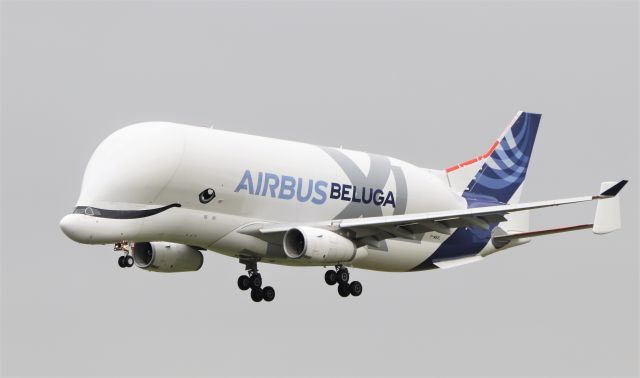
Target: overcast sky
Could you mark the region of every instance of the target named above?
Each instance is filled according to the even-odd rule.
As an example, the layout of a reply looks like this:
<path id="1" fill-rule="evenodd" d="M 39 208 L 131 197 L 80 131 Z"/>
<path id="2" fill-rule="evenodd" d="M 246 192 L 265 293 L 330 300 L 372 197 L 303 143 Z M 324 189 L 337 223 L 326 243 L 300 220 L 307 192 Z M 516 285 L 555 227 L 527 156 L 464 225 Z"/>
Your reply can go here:
<path id="1" fill-rule="evenodd" d="M 638 3 L 631 1 L 573 2 L 381 2 L 371 3 L 255 2 L 2 2 L 0 23 L 1 285 L 0 372 L 4 375 L 120 376 L 281 375 L 473 375 L 635 375 L 639 373 L 638 250 Z M 58 221 L 75 206 L 86 162 L 99 142 L 115 130 L 136 121 L 163 120 L 328 145 L 390 155 L 426 167 L 443 168 L 486 151 L 519 109 L 543 114 L 522 200 L 532 201 L 595 193 L 601 181 L 630 179 L 622 194 L 623 230 L 601 237 L 585 231 L 539 238 L 529 244 L 458 269 L 410 273 L 350 272 L 365 286 L 362 297 L 344 299 L 323 282 L 323 269 L 262 266 L 264 280 L 278 290 L 275 302 L 256 304 L 235 283 L 243 268 L 236 260 L 207 252 L 203 269 L 196 273 L 162 274 L 118 267 L 112 247 L 73 244 L 58 228 Z M 534 228 L 591 222 L 595 206 L 578 205 L 535 212 L 531 221 Z"/>

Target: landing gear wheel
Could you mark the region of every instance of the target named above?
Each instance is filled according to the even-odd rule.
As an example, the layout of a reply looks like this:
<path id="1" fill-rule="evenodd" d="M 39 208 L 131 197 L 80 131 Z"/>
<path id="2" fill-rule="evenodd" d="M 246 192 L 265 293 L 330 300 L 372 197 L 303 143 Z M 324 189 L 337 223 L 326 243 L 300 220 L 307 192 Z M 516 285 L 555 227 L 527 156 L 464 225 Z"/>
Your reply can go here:
<path id="1" fill-rule="evenodd" d="M 266 287 L 262 289 L 262 296 L 264 300 L 268 302 L 272 301 L 275 297 L 275 291 L 272 287 L 268 286 L 266 286 Z"/>
<path id="2" fill-rule="evenodd" d="M 338 286 L 338 292 L 341 297 L 348 297 L 350 294 L 350 288 L 349 284 L 344 283 L 340 283 Z"/>
<path id="3" fill-rule="evenodd" d="M 342 284 L 348 284 L 349 278 L 349 273 L 347 269 L 345 268 L 341 268 L 337 273 L 337 281 Z"/>
<path id="4" fill-rule="evenodd" d="M 263 298 L 263 293 L 262 289 L 258 288 L 253 288 L 251 291 L 251 299 L 255 302 L 260 302 Z"/>
<path id="5" fill-rule="evenodd" d="M 118 266 L 122 268 L 126 267 L 125 266 L 124 256 L 120 256 L 118 259 Z"/>
<path id="6" fill-rule="evenodd" d="M 248 273 L 239 277 L 238 280 L 238 287 L 242 290 L 250 290 L 251 299 L 255 302 L 259 302 L 263 300 L 267 302 L 274 300 L 275 296 L 275 290 L 269 286 L 262 288 L 263 282 L 262 278 L 258 270 L 257 263 L 260 259 L 246 258 L 240 258 L 240 263 L 245 264 L 245 269 Z"/>
<path id="7" fill-rule="evenodd" d="M 240 289 L 244 291 L 249 289 L 251 287 L 251 283 L 249 277 L 245 275 L 243 275 L 239 277 L 237 282 Z"/>
<path id="8" fill-rule="evenodd" d="M 128 255 L 125 257 L 124 258 L 124 262 L 126 267 L 132 267 L 134 264 L 134 260 L 132 256 Z"/>
<path id="9" fill-rule="evenodd" d="M 363 288 L 362 289 L 362 284 L 358 281 L 354 281 L 349 284 L 349 290 L 350 294 L 357 297 L 357 296 L 361 295 Z"/>
<path id="10" fill-rule="evenodd" d="M 249 278 L 251 287 L 255 289 L 259 289 L 262 285 L 262 279 L 260 275 L 261 274 L 254 274 L 250 277 Z"/>
<path id="11" fill-rule="evenodd" d="M 332 270 L 328 270 L 325 274 L 325 282 L 329 285 L 333 285 L 337 283 L 338 279 L 338 275 L 336 271 Z"/>

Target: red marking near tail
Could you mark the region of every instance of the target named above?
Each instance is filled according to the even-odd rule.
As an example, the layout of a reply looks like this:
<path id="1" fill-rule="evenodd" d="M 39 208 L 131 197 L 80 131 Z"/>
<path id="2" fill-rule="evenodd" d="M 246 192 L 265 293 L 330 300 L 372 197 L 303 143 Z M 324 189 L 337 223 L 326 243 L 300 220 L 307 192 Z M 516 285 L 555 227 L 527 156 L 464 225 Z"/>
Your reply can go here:
<path id="1" fill-rule="evenodd" d="M 483 155 L 483 158 L 488 158 L 497 147 L 499 143 L 499 142 L 497 139 L 489 150 L 488 152 Z"/>
<path id="2" fill-rule="evenodd" d="M 464 162 L 458 165 L 461 167 L 468 165 L 469 165 L 478 161 L 478 160 L 477 156 L 476 158 L 471 159 Z"/>
<path id="3" fill-rule="evenodd" d="M 483 155 L 477 157 L 456 165 L 446 168 L 446 172 L 448 173 L 456 170 L 463 167 L 474 163 L 481 160 L 488 158 L 497 147 L 499 144 L 499 140 L 496 140 L 489 150 Z"/>

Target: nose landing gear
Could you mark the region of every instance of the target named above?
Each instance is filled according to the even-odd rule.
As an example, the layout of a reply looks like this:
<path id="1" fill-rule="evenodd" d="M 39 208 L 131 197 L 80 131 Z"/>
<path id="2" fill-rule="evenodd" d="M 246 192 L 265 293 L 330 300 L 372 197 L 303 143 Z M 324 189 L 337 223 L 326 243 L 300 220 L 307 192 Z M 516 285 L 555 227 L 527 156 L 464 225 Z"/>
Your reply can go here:
<path id="1" fill-rule="evenodd" d="M 132 267 L 134 264 L 134 260 L 130 253 L 131 250 L 129 242 L 124 241 L 122 242 L 115 243 L 114 247 L 114 251 L 123 251 L 125 255 L 118 257 L 118 264 L 121 268 Z"/>
<path id="2" fill-rule="evenodd" d="M 251 289 L 251 299 L 255 302 L 259 302 L 263 300 L 270 303 L 275 297 L 275 290 L 270 286 L 262 287 L 262 278 L 257 268 L 257 260 L 246 260 L 242 259 L 239 261 L 245 265 L 249 275 L 243 275 L 239 277 L 237 282 L 240 289 L 244 291 Z"/>
<path id="3" fill-rule="evenodd" d="M 333 285 L 338 284 L 338 292 L 341 297 L 348 297 L 349 295 L 356 296 L 361 295 L 363 289 L 362 284 L 358 281 L 353 281 L 349 284 L 349 273 L 347 268 L 340 264 L 336 266 L 335 270 L 330 270 L 326 271 L 325 276 L 325 282 L 329 285 Z"/>

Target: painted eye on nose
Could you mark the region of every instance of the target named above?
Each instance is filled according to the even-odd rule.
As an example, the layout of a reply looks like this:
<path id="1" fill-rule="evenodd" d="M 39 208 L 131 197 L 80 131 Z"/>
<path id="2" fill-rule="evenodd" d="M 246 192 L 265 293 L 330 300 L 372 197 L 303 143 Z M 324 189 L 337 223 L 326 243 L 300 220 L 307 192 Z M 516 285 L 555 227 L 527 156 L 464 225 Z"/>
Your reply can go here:
<path id="1" fill-rule="evenodd" d="M 214 199 L 216 195 L 214 189 L 210 188 L 207 188 L 199 194 L 199 201 L 204 204 L 208 203 L 209 202 L 213 199 Z"/>

